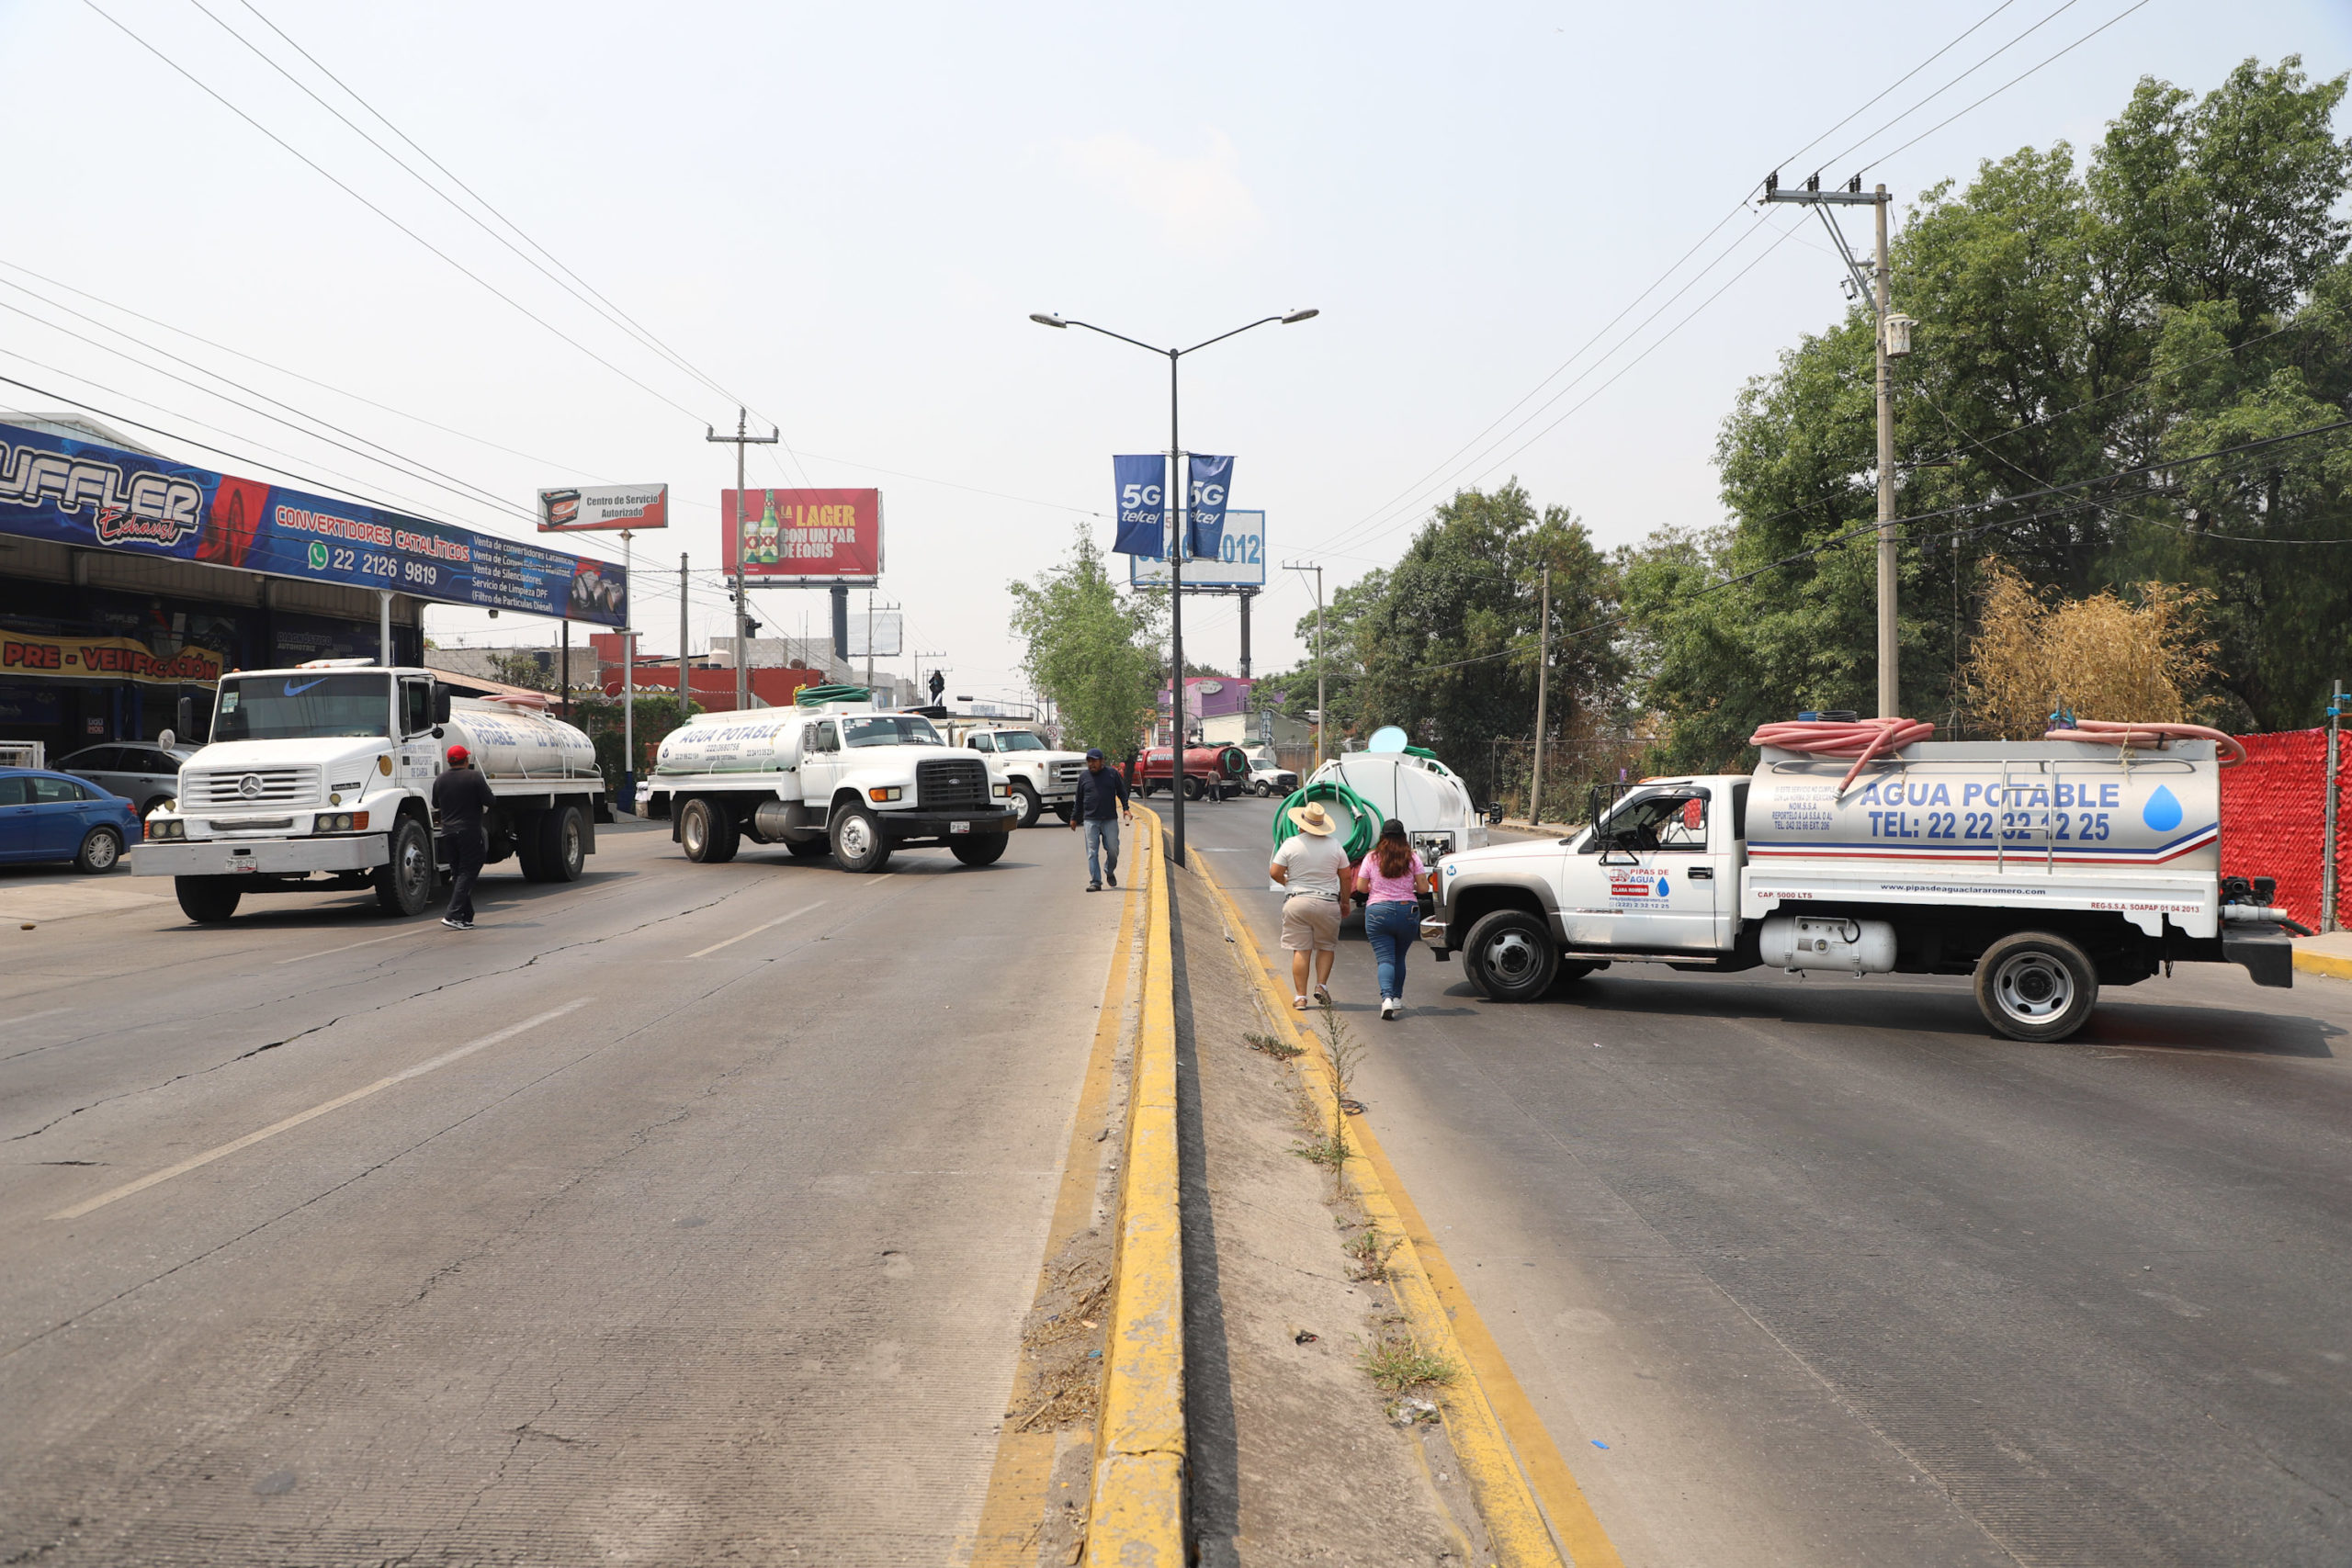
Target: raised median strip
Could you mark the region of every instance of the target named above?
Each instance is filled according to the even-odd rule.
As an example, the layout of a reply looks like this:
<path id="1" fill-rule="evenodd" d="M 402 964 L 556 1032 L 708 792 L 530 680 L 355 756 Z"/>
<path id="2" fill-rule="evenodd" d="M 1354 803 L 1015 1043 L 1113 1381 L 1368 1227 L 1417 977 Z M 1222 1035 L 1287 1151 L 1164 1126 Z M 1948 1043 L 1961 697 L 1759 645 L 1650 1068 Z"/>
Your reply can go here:
<path id="1" fill-rule="evenodd" d="M 1464 1371 L 1433 1395 L 1498 1562 L 1505 1568 L 1621 1568 L 1621 1559 L 1488 1332 L 1396 1179 L 1363 1115 L 1342 1118 L 1323 1045 L 1311 1026 L 1317 1016 L 1292 1010 L 1238 908 L 1204 862 L 1194 868 L 1221 909 L 1237 953 L 1269 1017 L 1281 1021 L 1303 1054 L 1296 1060 L 1317 1121 L 1323 1126 L 1345 1124 L 1362 1147 L 1363 1160 L 1350 1174 L 1363 1211 L 1378 1232 L 1399 1239 L 1387 1262 L 1387 1277 L 1417 1350 Z"/>
<path id="2" fill-rule="evenodd" d="M 1145 906 L 1143 1004 L 1130 1083 L 1125 1156 L 1117 1222 L 1117 1243 L 1085 1562 L 1111 1568 L 1182 1568 L 1186 1562 L 1183 1297 L 1176 1109 L 1176 1043 L 1168 866 L 1160 852 L 1162 829 L 1156 815 L 1139 808 L 1136 819 L 1148 824 L 1131 860 L 1138 874 L 1149 863 Z"/>
<path id="3" fill-rule="evenodd" d="M 2294 941 L 2293 963 L 2296 969 L 2312 974 L 2343 979 L 2352 979 L 2352 932 L 2336 931 Z"/>

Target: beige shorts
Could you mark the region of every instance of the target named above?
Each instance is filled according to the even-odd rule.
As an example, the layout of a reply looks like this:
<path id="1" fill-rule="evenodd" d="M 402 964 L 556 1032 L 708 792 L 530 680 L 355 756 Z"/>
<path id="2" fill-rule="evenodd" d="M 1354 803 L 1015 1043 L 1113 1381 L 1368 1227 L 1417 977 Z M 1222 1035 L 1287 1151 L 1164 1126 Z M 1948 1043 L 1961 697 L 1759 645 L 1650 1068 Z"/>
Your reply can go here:
<path id="1" fill-rule="evenodd" d="M 1340 903 L 1335 899 L 1320 896 L 1300 895 L 1288 897 L 1283 904 L 1281 940 L 1282 949 L 1294 952 L 1337 952 L 1341 921 Z"/>

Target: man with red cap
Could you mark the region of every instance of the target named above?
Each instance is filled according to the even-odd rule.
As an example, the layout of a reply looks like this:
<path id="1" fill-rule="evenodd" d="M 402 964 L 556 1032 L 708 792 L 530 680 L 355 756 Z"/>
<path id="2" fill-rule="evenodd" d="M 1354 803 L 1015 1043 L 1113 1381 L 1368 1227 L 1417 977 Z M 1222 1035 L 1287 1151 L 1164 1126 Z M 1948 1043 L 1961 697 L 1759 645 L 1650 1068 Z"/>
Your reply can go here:
<path id="1" fill-rule="evenodd" d="M 485 817 L 494 798 L 484 776 L 472 766 L 467 748 L 453 744 L 447 752 L 448 766 L 434 782 L 430 798 L 441 840 L 441 856 L 450 866 L 453 875 L 449 909 L 442 923 L 452 930 L 472 930 L 474 925 L 473 889 L 483 865 L 486 849 Z"/>

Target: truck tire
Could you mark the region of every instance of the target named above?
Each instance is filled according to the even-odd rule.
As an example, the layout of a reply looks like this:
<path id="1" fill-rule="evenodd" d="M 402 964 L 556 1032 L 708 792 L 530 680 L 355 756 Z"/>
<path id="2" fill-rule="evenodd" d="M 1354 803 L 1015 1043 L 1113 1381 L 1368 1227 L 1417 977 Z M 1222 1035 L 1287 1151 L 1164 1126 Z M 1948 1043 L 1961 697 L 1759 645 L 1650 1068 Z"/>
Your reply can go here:
<path id="1" fill-rule="evenodd" d="M 1072 822 L 1077 807 L 1071 803 L 1057 803 L 1053 809 L 1059 821 L 1066 826 Z"/>
<path id="2" fill-rule="evenodd" d="M 102 874 L 112 872 L 119 863 L 123 848 L 121 834 L 115 828 L 101 826 L 93 829 L 83 840 L 74 862 L 76 871 L 85 874 Z"/>
<path id="3" fill-rule="evenodd" d="M 678 829 L 679 840 L 689 861 L 700 863 L 722 864 L 734 859 L 740 846 L 740 833 L 731 816 L 719 804 L 698 796 L 685 802 L 680 809 Z"/>
<path id="4" fill-rule="evenodd" d="M 1471 981 L 1490 1001 L 1517 1002 L 1539 998 L 1550 988 L 1559 968 L 1558 950 L 1543 919 L 1524 910 L 1506 908 L 1490 912 L 1474 924 L 1464 945 L 1464 967 Z"/>
<path id="5" fill-rule="evenodd" d="M 957 861 L 967 866 L 978 867 L 992 864 L 1003 855 L 1009 843 L 1010 833 L 976 834 L 950 840 L 951 852 Z"/>
<path id="6" fill-rule="evenodd" d="M 546 819 L 554 814 L 541 810 L 526 810 L 514 813 L 512 833 L 517 867 L 527 881 L 536 882 L 546 880 L 542 856 L 543 829 Z"/>
<path id="7" fill-rule="evenodd" d="M 587 829 L 580 807 L 567 804 L 540 813 L 537 835 L 535 880 L 566 885 L 578 880 L 584 871 Z M 518 855 L 525 842 L 518 838 Z"/>
<path id="8" fill-rule="evenodd" d="M 788 855 L 795 860 L 811 860 L 823 857 L 831 852 L 830 843 L 827 840 L 788 840 L 784 843 Z"/>
<path id="9" fill-rule="evenodd" d="M 1199 777 L 1188 774 L 1184 778 L 1182 787 L 1184 798 L 1188 800 L 1199 800 L 1203 794 L 1203 786 Z"/>
<path id="10" fill-rule="evenodd" d="M 890 856 L 891 846 L 876 814 L 861 805 L 845 806 L 833 816 L 830 834 L 832 856 L 842 870 L 862 874 L 882 871 Z"/>
<path id="11" fill-rule="evenodd" d="M 218 876 L 181 876 L 175 878 L 175 894 L 180 907 L 191 921 L 200 924 L 224 923 L 231 919 L 239 905 L 243 890 L 234 877 Z"/>
<path id="12" fill-rule="evenodd" d="M 390 838 L 388 863 L 375 871 L 374 885 L 379 907 L 387 912 L 409 918 L 424 913 L 432 900 L 437 884 L 433 852 L 423 823 L 412 817 L 399 819 Z"/>
<path id="13" fill-rule="evenodd" d="M 1015 781 L 1012 786 L 1013 805 L 1017 814 L 1015 826 L 1020 829 L 1029 828 L 1038 820 L 1043 809 L 1039 796 L 1032 785 L 1023 781 Z"/>
<path id="14" fill-rule="evenodd" d="M 1997 940 L 1980 958 L 1973 976 L 1974 992 L 1981 1012 L 1996 1032 L 2010 1038 L 2030 1043 L 2048 1043 L 2067 1039 L 2084 1025 L 2096 1003 L 2098 986 L 2095 968 L 2078 946 L 2061 937 L 2044 932 L 2018 932 Z"/>

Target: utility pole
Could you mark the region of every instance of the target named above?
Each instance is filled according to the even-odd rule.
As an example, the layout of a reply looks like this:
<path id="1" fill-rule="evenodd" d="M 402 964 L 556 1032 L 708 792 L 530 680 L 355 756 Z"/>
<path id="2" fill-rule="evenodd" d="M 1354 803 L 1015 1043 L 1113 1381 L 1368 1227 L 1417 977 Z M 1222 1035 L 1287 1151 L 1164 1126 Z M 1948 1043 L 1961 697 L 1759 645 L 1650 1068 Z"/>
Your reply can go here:
<path id="1" fill-rule="evenodd" d="M 1549 566 L 1544 569 L 1541 604 L 1538 696 L 1534 741 L 1534 761 L 1528 819 L 1532 825 L 1540 822 L 1541 784 L 1543 781 L 1544 739 L 1547 733 L 1547 706 L 1548 648 L 1550 625 L 1548 590 Z"/>
<path id="2" fill-rule="evenodd" d="M 1251 676 L 1250 608 L 1257 591 L 1246 588 L 1238 591 L 1239 627 L 1238 677 L 1246 682 Z"/>
<path id="3" fill-rule="evenodd" d="M 1323 568 L 1318 564 L 1284 563 L 1284 569 L 1314 575 L 1317 615 L 1315 651 L 1317 682 L 1316 740 L 1316 762 L 1318 769 L 1325 760 L 1325 728 L 1327 705 L 1323 640 L 1324 627 L 1324 608 L 1322 577 Z"/>
<path id="4" fill-rule="evenodd" d="M 1878 713 L 1881 717 L 1894 717 L 1900 710 L 1897 540 L 1892 523 L 1895 515 L 1895 469 L 1891 390 L 1892 359 L 1910 354 L 1913 319 L 1892 312 L 1887 186 L 1881 185 L 1865 194 L 1856 175 L 1844 190 L 1821 191 L 1817 174 L 1808 178 L 1803 190 L 1781 190 L 1777 170 L 1765 182 L 1764 202 L 1804 204 L 1815 208 L 1848 267 L 1849 284 L 1856 295 L 1870 303 L 1874 314 L 1878 549 L 1877 561 L 1877 617 Z M 1871 205 L 1875 213 L 1875 267 L 1866 274 L 1826 208 L 1838 205 Z"/>
<path id="5" fill-rule="evenodd" d="M 2322 890 L 2321 931 L 2333 931 L 2342 928 L 2340 897 L 2338 888 L 2339 872 L 2338 834 L 2341 767 L 2339 726 L 2342 716 L 2352 709 L 2352 696 L 2347 696 L 2343 682 L 2337 679 L 2327 712 L 2328 718 Z"/>
<path id="6" fill-rule="evenodd" d="M 721 437 L 707 425 L 707 442 L 735 444 L 738 451 L 738 468 L 733 517 L 731 521 L 734 553 L 737 564 L 733 590 L 735 622 L 735 711 L 740 713 L 749 706 L 748 659 L 746 621 L 748 617 L 741 528 L 742 497 L 745 487 L 745 447 L 752 444 L 775 444 L 780 438 L 780 428 L 772 429 L 770 437 L 752 437 L 747 434 L 747 411 L 739 407 L 738 432 L 732 436 Z"/>
<path id="7" fill-rule="evenodd" d="M 688 658 L 688 596 L 689 583 L 687 554 L 682 551 L 679 570 L 680 626 L 678 698 L 677 723 L 684 724 L 689 715 L 691 701 Z"/>
<path id="8" fill-rule="evenodd" d="M 632 530 L 620 531 L 624 547 L 624 621 L 620 629 L 624 639 L 624 763 L 621 792 L 621 809 L 635 817 L 636 813 L 636 757 L 634 748 L 634 687 L 633 662 L 635 634 L 632 625 L 634 617 L 634 593 L 629 580 L 633 568 Z"/>
<path id="9" fill-rule="evenodd" d="M 560 684 L 561 688 L 561 715 L 569 721 L 571 715 L 571 646 L 570 623 L 568 617 L 561 622 Z"/>

